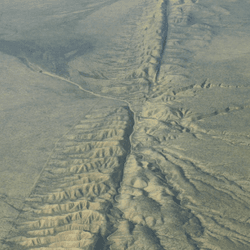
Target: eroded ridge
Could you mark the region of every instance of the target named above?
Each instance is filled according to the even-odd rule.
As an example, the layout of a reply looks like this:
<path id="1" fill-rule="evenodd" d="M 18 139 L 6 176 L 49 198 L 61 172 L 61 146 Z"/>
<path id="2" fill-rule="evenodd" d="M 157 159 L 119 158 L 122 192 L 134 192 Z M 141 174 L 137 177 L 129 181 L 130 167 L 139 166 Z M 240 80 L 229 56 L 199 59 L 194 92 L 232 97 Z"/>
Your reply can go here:
<path id="1" fill-rule="evenodd" d="M 117 193 L 123 173 L 123 166 L 127 156 L 130 151 L 130 144 L 129 137 L 132 131 L 133 125 L 133 118 L 127 107 L 114 108 L 112 107 L 105 107 L 93 111 L 88 115 L 57 143 L 55 150 L 32 193 L 25 203 L 23 210 L 16 223 L 16 227 L 6 241 L 7 249 L 16 250 L 26 249 L 55 250 L 72 249 L 70 250 L 85 249 L 106 249 L 106 238 L 110 233 L 114 231 L 116 221 L 121 216 L 118 210 L 113 208 L 114 201 L 114 197 Z"/>
<path id="2" fill-rule="evenodd" d="M 113 242 L 112 249 L 195 249 L 195 243 L 188 235 L 199 237 L 203 233 L 203 229 L 198 219 L 188 210 L 182 207 L 178 198 L 176 190 L 166 178 L 166 173 L 163 172 L 155 160 L 155 154 L 152 158 L 148 155 L 147 157 L 131 155 L 126 164 L 126 169 L 124 173 L 124 177 L 118 199 L 118 206 L 120 210 L 124 212 L 124 218 L 127 218 L 120 225 L 117 231 L 108 238 Z"/>
<path id="3" fill-rule="evenodd" d="M 158 0 L 150 1 L 139 1 L 136 14 L 130 17 L 129 22 L 125 22 L 120 30 L 112 41 L 115 45 L 106 49 L 105 55 L 101 55 L 101 58 L 94 58 L 93 60 L 98 64 L 100 69 L 107 77 L 104 85 L 101 90 L 102 93 L 108 94 L 118 95 L 124 99 L 134 92 L 147 94 L 155 83 L 156 83 L 161 64 L 163 53 L 167 38 L 167 19 L 168 1 L 164 0 Z M 96 57 L 100 57 L 99 53 Z M 82 78 L 84 74 L 80 74 Z"/>
<path id="4" fill-rule="evenodd" d="M 183 151 L 172 147 L 172 143 L 179 138 L 184 137 L 193 138 L 193 141 L 207 140 L 207 131 L 196 126 L 192 121 L 195 115 L 189 110 L 165 103 L 156 103 L 147 101 L 138 115 L 138 120 L 135 126 L 132 141 L 134 150 L 129 156 L 125 165 L 123 178 L 116 201 L 116 206 L 123 214 L 123 220 L 121 220 L 117 230 L 109 238 L 112 250 L 122 249 L 226 249 L 225 246 L 229 246 L 233 249 L 248 249 L 250 245 L 249 232 L 250 234 L 249 214 L 250 202 L 249 181 L 241 176 L 230 176 L 225 172 L 219 173 L 214 171 L 208 164 L 187 156 Z"/>
<path id="5" fill-rule="evenodd" d="M 157 84 L 153 89 L 151 96 L 164 96 L 164 93 L 170 89 L 173 85 L 181 87 L 185 87 L 194 83 L 191 79 L 194 73 L 192 66 L 193 59 L 197 52 L 209 46 L 215 35 L 215 27 L 220 25 L 220 17 L 216 11 L 205 7 L 199 4 L 199 1 L 193 0 L 169 0 L 167 7 L 168 11 L 167 20 L 168 27 L 167 34 L 167 38 L 162 55 L 161 63 L 157 80 Z"/>
<path id="6" fill-rule="evenodd" d="M 113 250 L 156 249 L 190 249 L 213 250 L 236 249 L 247 250 L 250 246 L 250 227 L 249 210 L 250 186 L 249 178 L 239 175 L 232 176 L 225 170 L 219 172 L 212 163 L 199 160 L 200 151 L 190 156 L 186 151 L 189 146 L 181 143 L 197 144 L 206 155 L 206 143 L 217 144 L 213 140 L 217 138 L 227 144 L 249 147 L 249 135 L 203 128 L 199 121 L 218 116 L 225 116 L 250 107 L 234 105 L 209 110 L 197 114 L 185 104 L 185 100 L 207 93 L 214 88 L 226 88 L 221 85 L 213 85 L 208 79 L 200 83 L 190 82 L 192 71 L 191 63 L 197 47 L 202 49 L 210 43 L 214 34 L 211 19 L 215 23 L 219 20 L 214 12 L 200 5 L 194 0 L 171 0 L 167 2 L 159 0 L 149 2 L 136 28 L 142 36 L 135 41 L 140 55 L 135 53 L 131 58 L 121 55 L 121 69 L 114 68 L 110 75 L 95 74 L 91 76 L 85 72 L 80 72 L 83 77 L 112 82 L 101 89 L 103 96 L 84 89 L 79 83 L 45 72 L 43 74 L 66 81 L 96 96 L 115 100 L 122 99 L 128 108 L 96 110 L 59 142 L 46 170 L 41 177 L 17 223 L 15 236 L 6 241 L 10 249 L 38 249 L 42 250 L 83 249 L 109 249 Z M 119 74 L 137 55 L 140 62 L 131 70 L 118 79 Z M 124 41 L 118 37 L 121 43 L 119 49 L 123 50 Z M 111 67 L 118 62 L 112 58 Z M 105 56 L 101 61 L 106 68 Z M 144 17 L 147 22 L 141 26 Z M 147 84 L 152 86 L 145 91 Z M 116 52 L 111 50 L 115 59 Z M 166 17 L 168 25 L 167 32 Z"/>
<path id="7" fill-rule="evenodd" d="M 139 37 L 136 39 L 140 42 L 137 47 L 140 54 L 139 58 L 140 62 L 138 69 L 135 70 L 132 75 L 134 77 L 142 77 L 148 79 L 152 83 L 156 82 L 159 69 L 160 69 L 163 51 L 166 43 L 167 35 L 167 10 L 168 8 L 166 0 L 157 0 L 155 1 L 151 1 L 144 10 L 143 14 L 137 25 L 137 33 Z"/>

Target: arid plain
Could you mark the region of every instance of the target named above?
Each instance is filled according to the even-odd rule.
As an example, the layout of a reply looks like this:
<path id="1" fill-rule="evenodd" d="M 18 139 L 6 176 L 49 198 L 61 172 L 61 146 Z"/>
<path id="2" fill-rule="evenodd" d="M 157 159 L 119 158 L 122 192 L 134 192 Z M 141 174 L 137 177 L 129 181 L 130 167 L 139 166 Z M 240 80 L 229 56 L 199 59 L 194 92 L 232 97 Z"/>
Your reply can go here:
<path id="1" fill-rule="evenodd" d="M 55 0 L 18 0 L 0 2 L 0 218 L 0 249 L 7 250 L 220 250 L 250 250 L 250 34 L 250 0 L 240 0 Z"/>

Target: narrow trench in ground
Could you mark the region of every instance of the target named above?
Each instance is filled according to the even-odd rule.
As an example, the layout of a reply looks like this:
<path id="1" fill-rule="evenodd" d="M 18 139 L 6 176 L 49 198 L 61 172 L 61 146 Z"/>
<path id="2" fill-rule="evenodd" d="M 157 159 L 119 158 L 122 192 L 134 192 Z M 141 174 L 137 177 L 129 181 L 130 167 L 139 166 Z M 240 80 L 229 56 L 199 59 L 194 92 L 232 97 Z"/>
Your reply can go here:
<path id="1" fill-rule="evenodd" d="M 119 178 L 118 187 L 117 185 L 116 192 L 117 193 L 113 198 L 113 203 L 111 208 L 109 209 L 114 209 L 114 206 L 117 202 L 115 198 L 115 197 L 119 195 L 119 191 L 123 179 L 123 175 L 126 162 L 132 151 L 132 138 L 136 121 L 135 114 L 131 107 L 131 104 L 127 101 L 112 97 L 107 96 L 103 96 L 101 95 L 85 89 L 78 84 L 62 77 L 53 74 L 49 72 L 43 71 L 38 71 L 42 74 L 58 79 L 65 81 L 77 87 L 82 91 L 89 93 L 97 97 L 98 97 L 111 100 L 119 101 L 124 103 L 127 105 L 121 106 L 127 110 L 129 118 L 129 126 L 125 129 L 125 133 L 126 137 L 125 140 L 125 144 L 123 145 L 124 149 L 126 152 L 126 156 L 122 157 L 120 160 L 120 170 L 117 174 L 117 178 Z M 108 240 L 107 239 L 115 230 L 116 232 L 116 228 L 112 228 L 110 234 L 105 236 L 105 238 L 101 235 L 99 235 L 99 237 L 98 241 L 97 241 L 94 249 L 97 250 L 106 250 L 110 249 Z M 44 170 L 45 169 L 43 169 L 40 174 L 41 175 Z M 121 210 L 119 213 L 122 214 Z M 113 227 L 113 225 L 110 226 Z"/>

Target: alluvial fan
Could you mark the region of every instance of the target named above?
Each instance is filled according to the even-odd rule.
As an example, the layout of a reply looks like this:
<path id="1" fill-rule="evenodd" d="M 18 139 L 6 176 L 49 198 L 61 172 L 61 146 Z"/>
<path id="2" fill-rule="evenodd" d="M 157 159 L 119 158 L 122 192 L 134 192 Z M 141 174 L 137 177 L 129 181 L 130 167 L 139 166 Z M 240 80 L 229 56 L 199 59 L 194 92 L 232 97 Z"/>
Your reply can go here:
<path id="1" fill-rule="evenodd" d="M 115 108 L 111 107 L 103 107 L 102 109 L 94 110 L 88 115 L 57 143 L 56 147 L 45 169 L 42 173 L 32 193 L 26 201 L 23 209 L 16 223 L 16 228 L 11 232 L 11 236 L 6 241 L 7 249 L 18 250 L 24 249 L 57 250 L 70 249 L 74 250 L 81 249 L 105 249 L 106 242 L 106 238 L 114 229 L 116 221 L 120 216 L 119 210 L 113 208 L 114 197 L 117 193 L 123 173 L 123 165 L 130 150 L 130 143 L 129 139 L 133 126 L 133 118 L 126 107 Z"/>

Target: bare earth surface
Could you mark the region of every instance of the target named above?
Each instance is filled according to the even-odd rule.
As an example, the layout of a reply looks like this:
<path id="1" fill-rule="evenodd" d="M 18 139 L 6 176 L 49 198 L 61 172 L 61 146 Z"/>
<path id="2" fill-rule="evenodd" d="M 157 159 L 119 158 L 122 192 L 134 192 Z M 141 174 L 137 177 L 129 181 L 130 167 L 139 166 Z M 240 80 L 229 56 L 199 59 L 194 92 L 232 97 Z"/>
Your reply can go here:
<path id="1" fill-rule="evenodd" d="M 9 250 L 168 250 L 250 250 L 250 96 L 250 20 L 249 16 L 250 2 L 246 0 L 109 0 L 37 1 L 26 0 L 22 1 L 4 1 L 0 3 L 0 209 L 0 249 Z"/>

